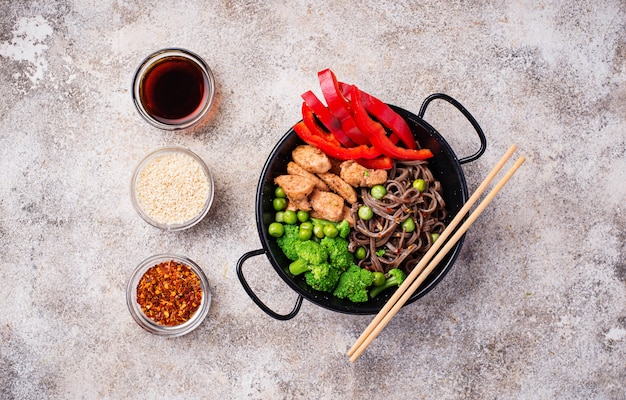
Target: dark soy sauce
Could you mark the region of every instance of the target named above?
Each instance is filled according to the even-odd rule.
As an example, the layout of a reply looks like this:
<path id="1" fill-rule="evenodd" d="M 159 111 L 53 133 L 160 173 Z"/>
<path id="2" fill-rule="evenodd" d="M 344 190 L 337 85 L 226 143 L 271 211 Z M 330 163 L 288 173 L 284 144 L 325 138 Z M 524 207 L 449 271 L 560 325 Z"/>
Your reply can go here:
<path id="1" fill-rule="evenodd" d="M 193 118 L 201 111 L 207 100 L 207 90 L 208 82 L 201 68 L 192 61 L 183 57 L 173 56 L 160 60 L 148 69 L 143 78 L 142 86 L 140 90 L 142 101 L 146 110 L 152 117 L 161 122 L 171 124 L 180 123 Z"/>

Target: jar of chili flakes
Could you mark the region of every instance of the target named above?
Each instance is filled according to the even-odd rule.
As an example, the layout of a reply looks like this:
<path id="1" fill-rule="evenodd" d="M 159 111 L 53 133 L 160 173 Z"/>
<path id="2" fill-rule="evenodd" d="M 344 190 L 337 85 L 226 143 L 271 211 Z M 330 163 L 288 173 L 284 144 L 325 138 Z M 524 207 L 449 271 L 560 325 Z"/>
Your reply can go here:
<path id="1" fill-rule="evenodd" d="M 172 254 L 159 254 L 148 258 L 140 263 L 133 273 L 129 281 L 126 295 L 128 307 L 133 318 L 143 329 L 157 335 L 173 337 L 180 336 L 190 332 L 199 326 L 206 317 L 211 301 L 211 295 L 207 279 L 201 268 L 193 261 L 186 257 Z"/>

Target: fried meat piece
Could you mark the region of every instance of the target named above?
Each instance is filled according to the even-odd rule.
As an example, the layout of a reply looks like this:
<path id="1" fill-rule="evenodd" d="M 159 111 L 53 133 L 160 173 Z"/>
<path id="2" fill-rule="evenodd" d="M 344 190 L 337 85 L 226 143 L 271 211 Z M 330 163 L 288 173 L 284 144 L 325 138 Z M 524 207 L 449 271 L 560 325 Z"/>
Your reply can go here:
<path id="1" fill-rule="evenodd" d="M 344 199 L 340 196 L 331 192 L 327 192 L 316 190 L 314 190 L 312 194 L 308 197 L 313 211 L 310 216 L 335 222 L 339 222 L 343 219 L 344 205 Z"/>
<path id="2" fill-rule="evenodd" d="M 331 163 L 327 155 L 320 150 L 310 145 L 302 145 L 295 148 L 292 152 L 292 157 L 295 162 L 307 171 L 311 173 L 323 173 L 328 171 L 331 167 Z"/>
<path id="3" fill-rule="evenodd" d="M 352 204 L 357 201 L 357 194 L 354 188 L 340 177 L 334 174 L 328 172 L 326 173 L 319 173 L 318 176 L 330 187 L 332 191 L 344 198 L 348 203 Z"/>
<path id="4" fill-rule="evenodd" d="M 287 164 L 287 170 L 288 174 L 301 176 L 307 178 L 311 180 L 315 183 L 315 188 L 319 190 L 326 191 L 330 190 L 324 181 L 314 174 L 307 171 L 295 162 L 292 161 Z"/>
<path id="5" fill-rule="evenodd" d="M 342 220 L 347 220 L 350 226 L 353 227 L 354 227 L 354 219 L 352 216 L 351 212 L 351 208 L 347 206 L 343 206 Z"/>
<path id="6" fill-rule="evenodd" d="M 340 175 L 341 167 L 341 163 L 343 163 L 345 161 L 330 157 L 329 158 L 331 163 L 331 167 L 329 171 L 327 171 L 338 175 Z"/>
<path id="7" fill-rule="evenodd" d="M 292 201 L 288 201 L 287 205 L 285 209 L 286 210 L 288 210 L 296 212 L 300 210 L 300 209 L 297 204 L 293 203 Z M 308 199 L 306 199 L 306 200 L 308 204 Z M 309 202 L 309 206 L 310 208 L 310 204 Z"/>
<path id="8" fill-rule="evenodd" d="M 313 191 L 315 187 L 315 183 L 311 179 L 296 175 L 282 175 L 275 178 L 274 183 L 282 188 L 290 202 L 297 206 L 297 207 L 308 212 L 311 208 L 307 198 Z"/>
<path id="9" fill-rule="evenodd" d="M 286 209 L 296 211 L 300 210 L 307 211 L 311 211 L 312 208 L 310 203 L 307 198 L 301 198 L 303 199 L 292 200 L 290 199 L 289 201 Z"/>
<path id="10" fill-rule="evenodd" d="M 384 184 L 387 180 L 387 171 L 380 169 L 370 169 L 366 168 L 352 160 L 342 162 L 341 167 L 340 177 L 346 182 L 354 187 L 371 187 L 380 184 Z"/>

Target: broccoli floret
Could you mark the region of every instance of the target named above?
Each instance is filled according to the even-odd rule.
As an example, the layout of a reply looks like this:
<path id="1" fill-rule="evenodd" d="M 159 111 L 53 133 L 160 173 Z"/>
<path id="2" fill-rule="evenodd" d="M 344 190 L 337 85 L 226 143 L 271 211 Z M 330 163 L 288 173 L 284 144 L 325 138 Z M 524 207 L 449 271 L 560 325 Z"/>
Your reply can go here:
<path id="1" fill-rule="evenodd" d="M 288 259 L 292 261 L 289 267 L 290 273 L 296 276 L 304 274 L 304 278 L 307 284 L 317 290 L 328 292 L 333 292 L 340 279 L 340 275 L 354 263 L 354 256 L 348 249 L 348 241 L 339 235 L 333 238 L 327 236 L 320 240 L 301 240 L 298 226 L 286 224 L 284 234 L 276 240 L 278 244 Z M 344 230 L 344 226 L 339 226 L 340 233 Z M 349 224 L 345 223 L 349 233 Z"/>
<path id="2" fill-rule="evenodd" d="M 298 226 L 294 225 L 290 225 L 286 224 L 284 227 L 284 234 L 276 240 L 278 244 L 287 258 L 293 261 L 298 260 L 297 248 L 301 241 L 299 238 L 299 230 Z"/>
<path id="3" fill-rule="evenodd" d="M 299 227 L 295 225 L 285 225 L 285 230 L 283 235 L 276 240 L 278 244 L 288 259 L 292 261 L 302 258 L 313 264 L 318 264 L 327 261 L 328 258 L 328 254 L 325 248 L 318 243 L 310 240 L 301 240 L 299 236 Z"/>
<path id="4" fill-rule="evenodd" d="M 373 283 L 374 277 L 373 273 L 354 264 L 352 264 L 346 271 L 341 274 L 337 286 L 332 293 L 339 298 L 347 298 L 354 302 L 364 302 L 368 300 L 367 288 Z"/>
<path id="5" fill-rule="evenodd" d="M 321 244 L 311 240 L 301 240 L 295 244 L 296 249 L 296 253 L 299 259 L 303 259 L 308 263 L 316 265 L 324 263 L 328 261 L 328 252 Z"/>
<path id="6" fill-rule="evenodd" d="M 298 259 L 290 264 L 289 271 L 296 276 L 304 273 L 305 280 L 307 284 L 317 290 L 328 292 L 332 292 L 336 286 L 340 276 L 341 272 L 326 262 L 318 264 L 311 264 L 302 259 Z"/>
<path id="7" fill-rule="evenodd" d="M 312 287 L 317 290 L 327 292 L 332 292 L 337 285 L 342 272 L 326 264 L 330 267 L 324 270 L 320 268 L 314 268 L 312 271 L 305 273 L 305 282 Z"/>
<path id="8" fill-rule="evenodd" d="M 348 221 L 344 219 L 344 220 L 337 224 L 336 227 L 338 229 L 339 233 L 339 237 L 346 239 L 348 236 L 350 232 L 350 226 Z"/>
<path id="9" fill-rule="evenodd" d="M 344 271 L 346 271 L 350 265 L 354 264 L 354 255 L 348 249 L 348 241 L 340 237 L 331 238 L 329 237 L 324 237 L 319 243 L 327 250 L 330 262 L 334 267 Z"/>
<path id="10" fill-rule="evenodd" d="M 373 287 L 370 291 L 370 297 L 373 298 L 383 291 L 389 288 L 393 287 L 397 287 L 401 285 L 404 281 L 407 275 L 401 270 L 395 268 L 388 271 L 387 275 L 387 279 L 385 281 L 383 285 Z"/>

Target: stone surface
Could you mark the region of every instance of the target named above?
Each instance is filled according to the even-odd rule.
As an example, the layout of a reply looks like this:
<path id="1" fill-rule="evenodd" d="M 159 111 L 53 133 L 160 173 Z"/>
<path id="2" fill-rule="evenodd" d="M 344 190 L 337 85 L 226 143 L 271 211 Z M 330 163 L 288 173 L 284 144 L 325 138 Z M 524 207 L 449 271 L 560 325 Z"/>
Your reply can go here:
<path id="1" fill-rule="evenodd" d="M 441 399 L 482 398 L 534 399 L 539 398 L 621 399 L 626 397 L 626 3 L 618 0 L 542 2 L 459 2 L 377 1 L 351 2 L 269 1 L 56 0 L 58 1 L 0 1 L 0 332 L 0 397 L 6 399 L 127 398 L 215 399 L 236 398 L 269 399 L 392 398 Z M 277 140 L 300 118 L 300 93 L 312 89 L 319 94 L 316 72 L 330 66 L 343 81 L 354 83 L 385 101 L 417 112 L 424 97 L 439 91 L 455 97 L 478 119 L 490 142 L 484 157 L 463 167 L 471 191 L 513 142 L 528 161 L 471 229 L 455 267 L 435 290 L 400 312 L 355 364 L 344 354 L 373 317 L 336 314 L 305 301 L 299 314 L 290 321 L 274 321 L 253 304 L 237 280 L 235 265 L 241 254 L 261 247 L 255 224 L 255 191 L 262 166 Z M 163 251 L 184 254 L 199 262 L 212 282 L 213 302 L 207 321 L 193 333 L 177 339 L 162 339 L 140 329 L 130 316 L 125 303 L 125 286 L 134 267 L 144 258 Z M 180 145 L 199 153 L 215 173 L 216 201 L 206 220 L 190 230 L 171 234 L 146 225 L 132 209 L 128 185 L 133 168 L 145 154 L 164 145 Z M 135 68 L 148 53 L 170 45 L 188 48 L 204 57 L 215 73 L 218 90 L 215 109 L 206 124 L 186 132 L 161 132 L 143 121 L 133 107 L 129 88 Z M 477 149 L 477 140 L 467 122 L 448 106 L 436 103 L 424 117 L 444 135 L 460 157 Z M 246 263 L 246 275 L 273 308 L 286 313 L 297 298 L 261 256 Z"/>

